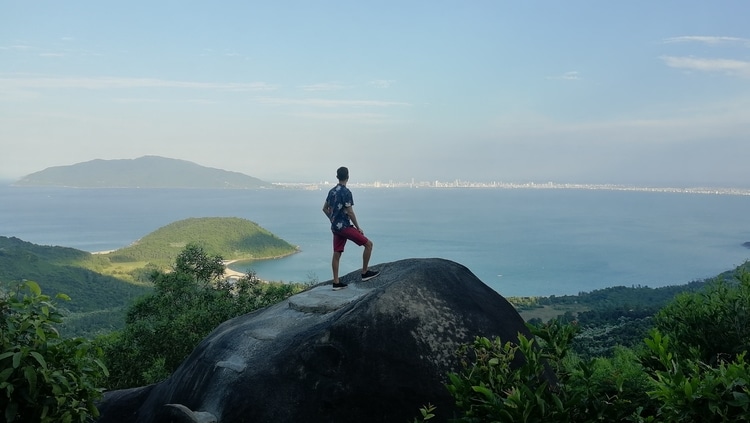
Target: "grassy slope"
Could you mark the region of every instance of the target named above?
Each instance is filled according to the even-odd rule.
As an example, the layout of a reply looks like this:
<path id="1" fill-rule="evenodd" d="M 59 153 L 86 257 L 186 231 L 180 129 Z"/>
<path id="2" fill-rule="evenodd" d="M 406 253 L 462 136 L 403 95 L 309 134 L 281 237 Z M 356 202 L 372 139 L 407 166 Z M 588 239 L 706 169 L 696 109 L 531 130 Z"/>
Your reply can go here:
<path id="1" fill-rule="evenodd" d="M 246 259 L 263 259 L 279 257 L 295 253 L 297 248 L 247 219 L 220 217 L 208 217 L 204 218 L 190 218 L 172 223 L 149 234 L 132 245 L 104 255 L 113 264 L 139 262 L 149 262 L 159 266 L 170 265 L 187 244 L 193 243 L 201 246 L 211 255 L 221 255 L 225 260 Z"/>

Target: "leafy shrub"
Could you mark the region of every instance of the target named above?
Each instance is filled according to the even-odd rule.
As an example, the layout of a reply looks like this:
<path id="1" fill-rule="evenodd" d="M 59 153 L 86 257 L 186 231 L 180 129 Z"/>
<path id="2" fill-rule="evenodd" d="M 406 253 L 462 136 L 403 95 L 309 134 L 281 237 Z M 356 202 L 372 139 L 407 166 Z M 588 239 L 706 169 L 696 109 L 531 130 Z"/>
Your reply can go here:
<path id="1" fill-rule="evenodd" d="M 278 302 L 304 289 L 304 285 L 260 282 L 253 273 L 233 284 L 221 279 L 224 269 L 221 257 L 207 255 L 203 248 L 196 245 L 188 245 L 177 258 L 172 272 L 154 271 L 151 276 L 154 287 L 153 292 L 137 300 L 128 310 L 124 330 L 96 338 L 97 342 L 105 351 L 106 362 L 111 374 L 107 388 L 118 389 L 145 385 L 161 381 L 171 374 L 203 339 L 219 324 L 234 317 Z"/>
<path id="2" fill-rule="evenodd" d="M 656 316 L 656 327 L 663 333 L 669 335 L 672 340 L 671 346 L 679 356 L 685 359 L 692 358 L 713 365 L 725 360 L 732 360 L 737 354 L 750 349 L 750 272 L 742 269 L 737 275 L 737 283 L 729 283 L 721 280 L 707 286 L 703 292 L 695 293 L 684 293 L 676 297 L 674 301 L 662 309 Z"/>
<path id="3" fill-rule="evenodd" d="M 566 398 L 567 393 L 564 388 L 568 372 L 562 372 L 562 359 L 568 350 L 568 344 L 576 332 L 574 327 L 553 322 L 549 326 L 536 330 L 541 346 L 522 334 L 518 334 L 518 343 L 503 342 L 498 338 L 477 337 L 472 345 L 463 346 L 458 352 L 463 369 L 460 373 L 449 373 L 447 388 L 456 401 L 456 406 L 462 413 L 461 422 L 483 422 L 572 421 L 577 412 Z M 512 364 L 520 357 L 524 360 L 520 366 Z M 551 372 L 550 366 L 559 373 L 557 380 Z"/>
<path id="4" fill-rule="evenodd" d="M 589 419 L 583 419 L 578 421 L 640 421 L 640 414 L 656 409 L 646 392 L 652 385 L 651 380 L 639 360 L 637 355 L 633 350 L 623 347 L 615 347 L 611 357 L 599 357 L 586 361 L 573 361 L 568 365 L 571 373 L 566 385 L 570 397 L 575 398 L 582 413 L 589 415 Z"/>
<path id="5" fill-rule="evenodd" d="M 723 361 L 713 367 L 696 360 L 682 360 L 676 355 L 670 338 L 655 330 L 646 341 L 653 358 L 661 367 L 653 371 L 654 383 L 653 389 L 647 393 L 660 404 L 657 411 L 658 422 L 684 422 L 689 421 L 711 422 L 750 421 L 750 366 L 746 359 L 746 352 L 742 352 L 731 361 Z"/>
<path id="6" fill-rule="evenodd" d="M 42 295 L 39 285 L 28 280 L 14 291 L 0 295 L 0 372 L 0 411 L 5 422 L 84 422 L 99 415 L 94 402 L 101 397 L 101 389 L 95 385 L 107 375 L 107 370 L 100 360 L 102 353 L 89 342 L 81 338 L 61 339 L 54 325 L 61 323 L 62 317 L 48 296 Z M 58 294 L 59 299 L 69 299 L 64 294 Z"/>
<path id="7" fill-rule="evenodd" d="M 463 368 L 460 373 L 450 373 L 447 388 L 456 401 L 456 405 L 460 412 L 459 422 L 519 422 L 546 421 L 563 422 L 642 421 L 639 415 L 643 408 L 650 408 L 646 389 L 652 386 L 635 353 L 625 348 L 616 349 L 613 358 L 602 358 L 586 361 L 570 355 L 570 343 L 577 331 L 577 327 L 553 321 L 546 325 L 538 327 L 530 326 L 535 338 L 531 341 L 521 334 L 517 344 L 477 337 L 472 345 L 463 346 L 459 351 Z M 524 359 L 520 367 L 511 366 L 511 362 L 521 354 Z M 550 374 L 550 370 L 554 370 L 556 378 Z"/>
<path id="8" fill-rule="evenodd" d="M 464 346 L 458 351 L 463 365 L 461 372 L 449 374 L 447 388 L 455 400 L 459 413 L 458 422 L 528 422 L 533 421 L 578 422 L 621 421 L 644 422 L 707 422 L 750 421 L 750 360 L 747 353 L 750 342 L 750 272 L 740 266 L 732 282 L 717 281 L 707 284 L 705 290 L 681 294 L 659 311 L 655 319 L 657 328 L 650 331 L 643 344 L 633 348 L 615 346 L 611 355 L 584 360 L 572 352 L 572 342 L 578 331 L 575 325 L 564 323 L 567 319 L 556 319 L 545 325 L 528 325 L 535 337 L 530 340 L 520 334 L 517 344 L 477 336 L 473 344 Z M 434 409 L 421 408 L 422 421 L 434 418 Z M 517 368 L 510 365 L 520 356 L 524 363 Z M 553 370 L 557 377 L 550 380 L 547 369 Z"/>

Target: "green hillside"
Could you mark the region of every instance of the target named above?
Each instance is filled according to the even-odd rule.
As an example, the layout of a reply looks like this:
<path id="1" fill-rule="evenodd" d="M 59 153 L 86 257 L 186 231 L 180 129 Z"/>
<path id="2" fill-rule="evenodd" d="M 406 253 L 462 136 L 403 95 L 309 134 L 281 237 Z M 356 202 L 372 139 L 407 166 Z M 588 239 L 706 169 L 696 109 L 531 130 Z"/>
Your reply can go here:
<path id="1" fill-rule="evenodd" d="M 14 184 L 20 186 L 45 186 L 91 188 L 201 188 L 210 189 L 221 188 L 240 189 L 275 188 L 272 184 L 241 173 L 206 167 L 187 161 L 154 156 L 146 156 L 135 159 L 105 160 L 98 159 L 72 165 L 52 167 L 27 175 Z"/>
<path id="2" fill-rule="evenodd" d="M 295 253 L 297 248 L 254 223 L 243 218 L 213 217 L 191 218 L 171 223 L 147 235 L 130 246 L 115 251 L 105 255 L 112 263 L 149 262 L 158 266 L 170 265 L 187 244 L 197 244 L 204 248 L 210 255 L 219 255 L 226 260 L 249 259 L 266 259 L 280 257 Z"/>
<path id="3" fill-rule="evenodd" d="M 618 286 L 586 292 L 582 292 L 577 295 L 541 297 L 512 297 L 508 298 L 527 322 L 539 324 L 555 320 L 565 323 L 574 322 L 580 332 L 572 344 L 574 351 L 582 357 L 606 356 L 613 354 L 617 346 L 633 347 L 641 344 L 654 324 L 653 319 L 656 314 L 681 294 L 702 292 L 707 287 L 720 281 L 736 285 L 742 274 L 750 271 L 750 262 L 746 262 L 736 268 L 711 278 L 690 282 L 686 284 L 652 288 L 645 286 L 634 286 L 630 287 Z"/>
<path id="4" fill-rule="evenodd" d="M 0 237 L 0 290 L 7 289 L 24 280 L 32 280 L 38 283 L 44 292 L 52 296 L 58 293 L 67 294 L 72 300 L 58 305 L 69 315 L 62 329 L 65 333 L 89 336 L 96 333 L 121 328 L 124 323 L 124 314 L 131 301 L 151 291 L 148 274 L 155 268 L 167 268 L 174 263 L 176 256 L 189 244 L 199 244 L 208 254 L 220 256 L 226 260 L 239 259 L 265 259 L 284 256 L 295 253 L 297 248 L 250 221 L 239 218 L 191 218 L 169 224 L 147 235 L 133 245 L 108 254 L 94 254 L 66 247 L 37 245 L 12 237 Z"/>
<path id="5" fill-rule="evenodd" d="M 91 315 L 95 314 L 96 330 L 121 326 L 125 308 L 134 299 L 148 292 L 150 288 L 144 285 L 131 283 L 116 277 L 99 273 L 81 266 L 77 263 L 85 262 L 94 259 L 90 253 L 66 247 L 50 246 L 42 246 L 23 241 L 17 238 L 0 236 L 0 289 L 7 289 L 24 280 L 32 280 L 38 283 L 46 293 L 53 296 L 58 293 L 67 294 L 72 300 L 59 305 L 76 320 L 76 327 L 85 332 L 90 322 Z"/>
<path id="6" fill-rule="evenodd" d="M 71 301 L 64 304 L 65 308 L 73 312 L 88 311 L 98 309 L 123 306 L 131 299 L 147 292 L 148 288 L 141 285 L 134 284 L 78 266 L 77 264 L 90 258 L 90 253 L 66 247 L 42 246 L 23 241 L 17 238 L 0 236 L 0 282 L 10 284 L 24 280 L 32 280 L 40 284 L 49 294 L 64 293 L 71 297 Z"/>

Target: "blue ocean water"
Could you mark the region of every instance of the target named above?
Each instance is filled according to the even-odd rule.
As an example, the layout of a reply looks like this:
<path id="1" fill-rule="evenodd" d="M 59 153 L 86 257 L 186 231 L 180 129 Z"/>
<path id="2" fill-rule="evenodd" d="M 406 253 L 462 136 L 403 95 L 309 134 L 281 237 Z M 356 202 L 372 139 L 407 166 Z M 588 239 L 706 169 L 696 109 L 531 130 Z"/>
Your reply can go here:
<path id="1" fill-rule="evenodd" d="M 356 213 L 366 234 L 375 242 L 371 265 L 413 257 L 439 257 L 462 263 L 493 289 L 506 296 L 571 294 L 619 285 L 642 285 L 654 287 L 679 284 L 710 277 L 750 260 L 750 250 L 741 245 L 750 240 L 750 196 L 715 195 L 636 191 L 537 189 L 403 188 L 395 189 L 353 188 Z M 302 249 L 299 253 L 282 259 L 232 265 L 235 270 L 253 270 L 263 279 L 301 282 L 330 280 L 331 238 L 328 222 L 322 212 L 325 190 L 216 190 L 28 188 L 0 186 L 0 234 L 43 245 L 60 245 L 93 252 L 121 248 L 160 227 L 187 217 L 234 216 L 249 219 Z M 361 267 L 361 248 L 349 243 L 340 267 L 344 275 Z"/>

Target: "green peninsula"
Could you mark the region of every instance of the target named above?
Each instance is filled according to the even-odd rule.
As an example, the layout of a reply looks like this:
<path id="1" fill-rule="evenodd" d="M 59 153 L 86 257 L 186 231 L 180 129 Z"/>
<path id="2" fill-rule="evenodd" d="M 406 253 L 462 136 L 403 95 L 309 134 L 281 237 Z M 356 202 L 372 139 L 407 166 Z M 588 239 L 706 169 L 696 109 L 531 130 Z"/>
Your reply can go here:
<path id="1" fill-rule="evenodd" d="M 251 260 L 278 258 L 298 252 L 298 248 L 273 234 L 252 221 L 235 217 L 204 217 L 202 218 L 190 218 L 171 223 L 145 236 L 129 246 L 104 254 L 111 263 L 149 263 L 161 267 L 173 263 L 178 254 L 189 244 L 199 244 L 208 254 L 220 256 L 226 260 Z"/>

